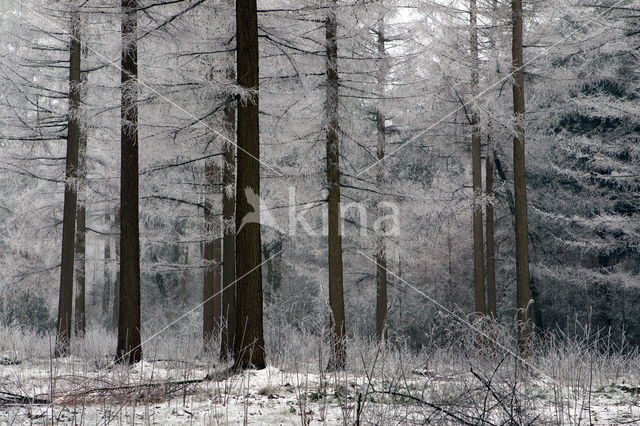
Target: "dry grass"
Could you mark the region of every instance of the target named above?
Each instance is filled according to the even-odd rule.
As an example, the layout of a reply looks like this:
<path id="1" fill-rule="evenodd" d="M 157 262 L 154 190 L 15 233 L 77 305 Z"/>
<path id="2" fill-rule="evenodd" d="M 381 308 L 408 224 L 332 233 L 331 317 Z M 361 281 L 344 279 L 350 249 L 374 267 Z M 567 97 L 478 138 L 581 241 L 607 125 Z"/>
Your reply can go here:
<path id="1" fill-rule="evenodd" d="M 146 407 L 146 416 L 187 414 L 173 410 L 168 414 L 159 407 L 180 406 L 189 413 L 206 408 L 211 423 L 246 420 L 257 413 L 252 407 L 286 400 L 288 405 L 279 415 L 293 416 L 301 424 L 339 419 L 344 424 L 366 423 L 385 424 L 421 424 L 425 422 L 467 424 L 527 424 L 545 422 L 572 424 L 602 420 L 605 411 L 616 409 L 627 413 L 617 421 L 640 420 L 638 381 L 640 358 L 634 349 L 615 346 L 606 333 L 594 333 L 586 328 L 579 339 L 556 334 L 539 341 L 535 355 L 526 362 L 519 361 L 506 350 L 514 345 L 509 330 L 490 323 L 478 325 L 486 336 L 492 336 L 498 343 L 457 330 L 452 335 L 464 337 L 439 346 L 415 350 L 400 342 L 381 346 L 367 339 L 350 338 L 348 370 L 344 372 L 325 372 L 327 355 L 321 327 L 305 330 L 288 327 L 268 330 L 270 365 L 277 368 L 277 378 L 255 383 L 250 374 L 231 377 L 217 361 L 216 342 L 206 352 L 192 329 L 177 329 L 159 337 L 145 346 L 145 361 L 134 367 L 114 365 L 111 359 L 116 337 L 104 330 L 89 329 L 84 339 L 74 341 L 71 358 L 54 360 L 49 356 L 53 337 L 10 327 L 0 328 L 0 354 L 9 362 L 1 368 L 0 391 L 7 393 L 5 401 L 0 393 L 0 405 L 30 407 L 49 401 L 47 410 L 92 413 L 99 408 L 102 418 L 115 417 L 126 422 L 126 412 L 139 413 L 139 407 Z M 17 397 L 36 398 L 32 400 L 10 400 Z"/>

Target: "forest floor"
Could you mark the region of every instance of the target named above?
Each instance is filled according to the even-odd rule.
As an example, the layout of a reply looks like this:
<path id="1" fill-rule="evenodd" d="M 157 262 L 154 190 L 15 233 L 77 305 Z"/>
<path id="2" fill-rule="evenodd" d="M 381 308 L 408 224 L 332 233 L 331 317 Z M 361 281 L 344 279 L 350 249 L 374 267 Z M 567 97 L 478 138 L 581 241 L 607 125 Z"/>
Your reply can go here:
<path id="1" fill-rule="evenodd" d="M 281 369 L 274 367 L 231 375 L 194 361 L 160 360 L 143 362 L 133 367 L 114 366 L 105 358 L 87 360 L 76 356 L 63 359 L 17 359 L 8 353 L 0 355 L 0 424 L 7 424 L 287 424 L 422 424 L 426 423 L 475 424 L 640 424 L 640 390 L 637 379 L 618 374 L 602 383 L 604 372 L 588 366 L 562 362 L 556 366 L 571 374 L 557 381 L 544 374 L 532 374 L 503 359 L 493 363 L 469 363 L 462 369 L 453 358 L 449 366 L 442 357 L 427 369 L 418 356 L 394 363 L 379 357 L 366 368 L 358 368 L 353 372 L 328 373 L 313 365 L 298 364 L 297 368 Z"/>

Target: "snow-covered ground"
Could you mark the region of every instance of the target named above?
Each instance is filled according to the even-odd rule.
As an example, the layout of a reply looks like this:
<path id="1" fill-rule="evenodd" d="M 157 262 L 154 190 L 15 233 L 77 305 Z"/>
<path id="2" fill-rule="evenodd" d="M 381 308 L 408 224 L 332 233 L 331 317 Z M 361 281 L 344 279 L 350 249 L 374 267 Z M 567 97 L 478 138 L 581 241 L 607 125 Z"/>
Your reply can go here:
<path id="1" fill-rule="evenodd" d="M 624 378 L 604 386 L 592 386 L 590 393 L 582 382 L 559 384 L 544 376 L 510 383 L 497 371 L 479 373 L 471 368 L 457 371 L 453 368 L 423 369 L 373 368 L 355 373 L 327 373 L 310 364 L 293 369 L 280 369 L 275 367 L 229 375 L 203 364 L 179 361 L 145 361 L 133 367 L 102 365 L 75 357 L 55 360 L 35 359 L 14 363 L 8 355 L 0 367 L 0 389 L 7 400 L 11 394 L 50 400 L 49 404 L 5 403 L 0 406 L 0 421 L 4 424 L 56 423 L 81 424 L 354 424 L 358 422 L 376 424 L 422 424 L 426 422 L 460 424 L 494 424 L 509 421 L 513 423 L 600 424 L 631 424 L 640 422 L 640 395 L 636 383 L 626 383 Z"/>

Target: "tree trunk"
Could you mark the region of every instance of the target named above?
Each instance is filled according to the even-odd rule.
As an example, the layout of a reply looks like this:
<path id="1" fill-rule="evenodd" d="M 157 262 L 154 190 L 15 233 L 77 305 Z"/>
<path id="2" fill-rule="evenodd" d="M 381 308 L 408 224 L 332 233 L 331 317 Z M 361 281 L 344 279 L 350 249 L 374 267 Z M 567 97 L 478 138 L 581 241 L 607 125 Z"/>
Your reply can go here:
<path id="1" fill-rule="evenodd" d="M 478 315 L 486 314 L 485 299 L 484 268 L 482 194 L 483 194 L 482 183 L 481 136 L 480 119 L 476 104 L 479 91 L 479 56 L 476 0 L 469 1 L 470 22 L 471 83 L 471 91 L 473 99 L 471 103 L 472 151 L 473 210 L 473 244 L 475 311 Z"/>
<path id="2" fill-rule="evenodd" d="M 329 302 L 331 311 L 330 336 L 331 355 L 328 365 L 328 370 L 344 370 L 346 363 L 346 332 L 344 300 L 340 198 L 339 134 L 338 111 L 339 99 L 338 95 L 339 85 L 338 77 L 337 44 L 337 24 L 335 10 L 336 0 L 330 0 L 331 7 L 326 18 L 326 104 L 325 108 L 326 132 L 326 153 L 328 193 L 328 246 L 329 280 Z"/>
<path id="3" fill-rule="evenodd" d="M 523 13 L 522 0 L 512 0 L 512 22 L 513 26 L 512 39 L 513 93 L 513 104 L 515 128 L 515 132 L 513 149 L 514 153 L 514 182 L 515 216 L 516 264 L 517 288 L 517 296 L 518 346 L 521 354 L 527 356 L 531 351 L 531 329 L 529 309 L 530 294 L 528 250 L 528 224 L 525 157 L 525 106 L 523 56 Z"/>
<path id="4" fill-rule="evenodd" d="M 534 279 L 530 278 L 529 282 L 530 284 L 530 293 L 533 303 L 531 307 L 533 310 L 533 317 L 534 325 L 542 330 L 544 327 L 543 314 L 538 296 L 538 293 Z M 497 174 L 506 184 L 508 181 L 504 167 L 499 159 L 498 151 L 493 151 L 494 159 L 494 163 Z M 514 226 L 515 226 L 515 220 L 516 212 L 514 198 L 512 193 L 507 187 L 506 193 L 508 201 L 507 202 L 511 213 Z M 528 332 L 533 332 L 530 328 Z"/>
<path id="5" fill-rule="evenodd" d="M 495 243 L 494 220 L 494 170 L 493 147 L 490 135 L 487 149 L 486 164 L 486 195 L 488 200 L 486 208 L 486 263 L 487 285 L 487 301 L 488 315 L 492 318 L 496 319 L 497 311 L 496 278 L 495 273 Z"/>
<path id="6" fill-rule="evenodd" d="M 283 243 L 282 235 L 278 232 L 272 242 L 263 245 L 263 258 L 265 259 L 266 273 L 266 277 L 267 281 L 265 297 L 268 302 L 273 302 L 280 289 L 282 277 L 281 268 L 281 261 L 282 257 L 277 255 L 282 251 Z"/>
<path id="7" fill-rule="evenodd" d="M 378 343 L 384 343 L 387 337 L 386 321 L 388 308 L 387 295 L 387 287 L 388 281 L 387 268 L 386 229 L 381 221 L 381 229 L 377 229 L 376 254 L 376 336 Z M 381 195 L 384 191 L 384 186 L 386 182 L 385 147 L 386 130 L 385 123 L 386 118 L 383 110 L 378 106 L 376 115 L 377 135 L 377 158 L 379 162 L 376 179 L 378 189 Z M 380 15 L 378 23 L 378 38 L 377 43 L 378 65 L 378 102 L 381 103 L 385 95 L 385 86 L 387 74 L 387 65 L 385 42 L 385 29 L 384 14 Z M 383 215 L 380 198 L 377 210 L 379 216 Z"/>
<path id="8" fill-rule="evenodd" d="M 497 319 L 497 298 L 496 283 L 495 260 L 495 204 L 494 181 L 494 172 L 495 142 L 493 138 L 493 122 L 490 118 L 487 125 L 487 144 L 485 170 L 486 176 L 485 191 L 488 200 L 486 210 L 486 274 L 487 296 L 487 312 L 491 318 Z M 499 53 L 496 47 L 498 37 L 497 0 L 492 0 L 491 4 L 492 12 L 491 25 L 494 29 L 489 35 L 490 55 L 494 55 L 495 67 L 491 75 L 491 84 L 497 78 L 499 67 Z"/>
<path id="9" fill-rule="evenodd" d="M 221 264 L 221 246 L 222 240 L 219 234 L 219 220 L 214 213 L 213 209 L 214 199 L 214 189 L 218 187 L 220 175 L 220 169 L 213 158 L 206 162 L 205 174 L 208 186 L 207 197 L 205 201 L 205 222 L 206 240 L 204 246 L 204 257 L 206 268 L 204 272 L 203 295 L 203 336 L 205 348 L 209 348 L 210 339 L 218 336 L 222 322 L 222 296 L 221 291 L 222 287 Z"/>
<path id="10" fill-rule="evenodd" d="M 259 215 L 260 208 L 259 117 L 259 97 L 258 92 L 259 80 L 257 14 L 256 0 L 237 0 L 236 5 L 237 75 L 238 86 L 246 90 L 250 90 L 245 101 L 239 103 L 237 109 L 237 141 L 238 147 L 237 162 L 236 213 L 236 253 L 237 301 L 236 316 L 237 320 L 234 344 L 234 369 L 258 368 L 266 368 L 263 329 L 263 301 L 261 261 L 261 228 L 259 220 L 248 223 L 241 229 L 242 220 L 246 215 L 253 214 Z"/>
<path id="11" fill-rule="evenodd" d="M 113 288 L 113 294 L 112 325 L 115 329 L 118 327 L 119 308 L 120 304 L 119 302 L 120 294 L 120 244 L 121 236 L 119 231 L 120 219 L 120 208 L 116 212 L 115 218 L 114 225 L 118 226 L 118 230 L 114 247 L 115 247 L 115 264 L 117 265 L 118 269 L 115 275 L 115 280 Z"/>
<path id="12" fill-rule="evenodd" d="M 234 195 L 236 186 L 235 177 L 235 145 L 229 141 L 224 143 L 224 165 L 222 181 L 223 189 L 223 271 L 222 313 L 223 317 L 221 335 L 221 346 L 220 355 L 221 361 L 227 361 L 232 352 L 235 329 L 236 299 L 235 272 L 235 225 L 234 221 L 235 209 L 235 199 Z M 229 138 L 233 141 L 235 137 L 235 129 L 236 111 L 234 98 L 229 97 L 225 109 L 225 127 Z M 235 76 L 234 71 L 230 70 L 227 75 L 232 80 Z"/>
<path id="13" fill-rule="evenodd" d="M 111 259 L 111 239 L 108 235 L 104 242 L 104 277 L 102 299 L 102 313 L 105 320 L 104 323 L 106 327 L 110 326 L 109 322 L 111 318 L 109 308 L 111 304 L 111 295 L 112 279 L 110 267 Z M 110 216 L 107 212 L 105 216 L 105 222 L 107 225 L 106 229 L 111 229 L 111 223 Z"/>
<path id="14" fill-rule="evenodd" d="M 187 245 L 184 250 L 184 263 L 185 267 L 182 271 L 180 281 L 180 302 L 182 307 L 185 309 L 188 301 L 188 288 L 189 274 L 188 270 L 189 260 L 189 248 Z"/>
<path id="15" fill-rule="evenodd" d="M 79 116 L 81 75 L 80 74 L 81 60 L 80 17 L 78 11 L 73 11 L 71 15 L 70 32 L 70 55 L 69 94 L 67 148 L 65 172 L 65 184 L 61 265 L 61 269 L 56 341 L 54 355 L 58 357 L 69 355 L 72 314 L 73 293 L 74 254 L 77 200 L 77 184 L 80 136 Z"/>
<path id="16" fill-rule="evenodd" d="M 74 319 L 76 336 L 84 336 L 86 328 L 86 242 L 86 199 L 83 199 L 78 207 L 77 216 L 75 274 L 76 281 L 75 314 Z M 79 141 L 79 160 L 78 183 L 78 192 L 84 195 L 84 191 L 86 178 L 86 160 L 87 138 L 86 130 L 81 127 L 81 135 Z"/>
<path id="17" fill-rule="evenodd" d="M 120 244 L 120 277 L 118 331 L 116 361 L 123 363 L 135 363 L 142 360 L 140 302 L 140 257 L 139 224 L 138 113 L 137 99 L 138 95 L 137 80 L 138 76 L 137 49 L 137 0 L 122 0 L 122 37 L 121 82 L 122 86 L 121 117 L 121 198 L 120 225 L 121 229 Z"/>

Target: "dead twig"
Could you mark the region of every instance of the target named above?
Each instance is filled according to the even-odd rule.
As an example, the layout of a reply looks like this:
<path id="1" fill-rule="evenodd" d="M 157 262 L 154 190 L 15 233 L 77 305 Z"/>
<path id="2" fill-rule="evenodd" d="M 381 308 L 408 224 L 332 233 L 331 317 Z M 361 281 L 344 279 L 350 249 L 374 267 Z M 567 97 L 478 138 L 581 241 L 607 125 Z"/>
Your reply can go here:
<path id="1" fill-rule="evenodd" d="M 460 424 L 471 426 L 473 426 L 480 424 L 486 424 L 493 425 L 485 420 L 480 419 L 471 417 L 470 416 L 468 420 L 438 405 L 424 400 L 415 396 L 398 392 L 390 391 L 376 391 L 374 388 L 373 393 L 386 394 L 399 397 L 408 399 L 418 403 L 429 407 L 451 418 Z"/>

